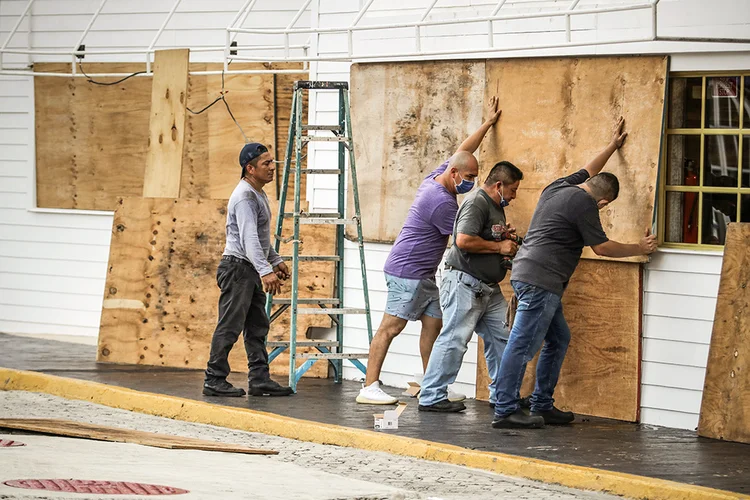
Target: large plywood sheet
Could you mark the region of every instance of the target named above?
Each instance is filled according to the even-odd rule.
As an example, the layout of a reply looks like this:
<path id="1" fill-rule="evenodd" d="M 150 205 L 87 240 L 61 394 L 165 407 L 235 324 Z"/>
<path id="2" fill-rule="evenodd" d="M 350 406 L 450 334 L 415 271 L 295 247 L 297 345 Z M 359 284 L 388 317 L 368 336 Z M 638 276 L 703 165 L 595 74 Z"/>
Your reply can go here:
<path id="1" fill-rule="evenodd" d="M 482 124 L 484 93 L 484 61 L 446 61 L 438 62 L 354 64 L 351 70 L 351 90 L 352 124 L 364 236 L 366 241 L 393 242 L 400 231 L 418 186 L 426 175 L 453 154 L 463 140 Z"/>
<path id="2" fill-rule="evenodd" d="M 81 78 L 35 77 L 37 166 L 37 203 L 39 207 L 114 210 L 119 197 L 142 195 L 148 148 L 152 78 L 135 77 L 113 86 L 94 85 Z M 237 159 L 244 138 L 229 116 L 222 102 L 199 115 L 188 113 L 185 126 L 180 197 L 226 199 L 239 178 L 240 170 Z M 288 128 L 288 109 L 285 118 L 276 119 L 273 75 L 236 75 L 225 77 L 226 97 L 236 118 L 250 139 L 265 144 L 273 151 L 275 143 L 275 130 Z M 189 75 L 186 105 L 195 112 L 213 101 L 221 91 L 221 75 Z M 127 73 L 143 70 L 142 64 L 85 63 L 87 73 Z M 63 63 L 36 63 L 37 70 L 45 72 L 69 72 L 71 67 Z M 190 71 L 219 70 L 222 65 L 192 63 Z M 291 95 L 291 85 L 276 87 L 276 95 L 282 94 L 278 105 L 282 107 L 284 96 Z M 264 65 L 234 63 L 232 69 L 270 69 Z M 276 198 L 275 190 L 269 188 L 269 196 Z"/>
<path id="3" fill-rule="evenodd" d="M 750 281 L 750 224 L 735 224 L 729 224 L 727 233 L 718 295 L 705 381 L 698 431 L 701 436 L 746 443 L 750 443 Z"/>
<path id="4" fill-rule="evenodd" d="M 486 68 L 486 99 L 493 95 L 498 96 L 503 113 L 497 125 L 490 131 L 481 148 L 480 177 L 484 176 L 497 161 L 509 160 L 525 173 L 516 200 L 506 210 L 508 220 L 516 226 L 522 235 L 526 232 L 541 191 L 552 181 L 580 169 L 610 142 L 613 127 L 620 115 L 625 118 L 628 137 L 624 147 L 615 153 L 605 168 L 619 177 L 621 187 L 619 198 L 601 213 L 603 227 L 611 239 L 623 242 L 637 242 L 652 225 L 659 158 L 667 64 L 666 56 L 650 57 L 604 57 L 488 60 Z M 583 251 L 586 258 L 599 258 L 588 248 Z M 645 261 L 641 256 L 628 260 Z"/>
<path id="5" fill-rule="evenodd" d="M 210 342 L 216 323 L 219 292 L 215 279 L 216 269 L 225 244 L 226 200 L 212 200 L 149 198 L 126 198 L 120 200 L 114 218 L 99 337 L 98 361 L 106 362 L 197 368 L 205 367 L 210 349 Z M 332 293 L 333 273 L 332 263 L 316 262 L 304 266 L 300 272 L 300 297 L 330 297 Z M 302 252 L 308 254 L 332 254 L 335 228 L 328 229 L 306 226 L 302 234 Z M 297 337 L 304 340 L 309 326 L 331 326 L 328 317 L 306 316 L 299 317 Z M 272 324 L 268 340 L 287 340 L 289 336 L 289 313 L 285 314 Z M 247 371 L 247 364 L 242 341 L 238 341 L 230 356 L 230 364 L 235 371 Z M 274 374 L 287 374 L 288 365 L 282 356 L 270 365 Z M 309 373 L 313 376 L 327 376 L 326 363 L 317 363 Z M 290 254 L 289 248 L 282 246 L 280 254 Z M 287 283 L 281 296 L 289 293 L 290 287 Z"/>
<path id="6" fill-rule="evenodd" d="M 639 408 L 641 289 L 641 266 L 636 263 L 582 260 L 572 278 L 563 298 L 564 312 L 572 334 L 572 339 L 561 372 L 560 379 L 555 394 L 556 406 L 578 413 L 629 421 L 637 421 Z M 489 379 L 481 345 L 478 351 L 477 398 L 487 400 Z M 536 358 L 528 366 L 521 393 L 524 397 L 534 390 Z M 502 292 L 510 299 L 513 290 L 505 281 Z"/>

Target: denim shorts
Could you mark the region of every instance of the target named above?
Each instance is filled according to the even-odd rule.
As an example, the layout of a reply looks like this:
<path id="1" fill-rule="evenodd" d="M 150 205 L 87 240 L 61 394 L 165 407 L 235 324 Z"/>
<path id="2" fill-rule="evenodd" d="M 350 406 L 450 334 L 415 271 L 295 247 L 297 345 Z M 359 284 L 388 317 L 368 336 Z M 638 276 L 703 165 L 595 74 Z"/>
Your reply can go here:
<path id="1" fill-rule="evenodd" d="M 442 312 L 440 308 L 438 288 L 435 279 L 409 279 L 396 277 L 385 273 L 386 282 L 388 291 L 385 313 L 409 321 L 417 321 L 424 315 L 435 318 L 442 319 Z"/>

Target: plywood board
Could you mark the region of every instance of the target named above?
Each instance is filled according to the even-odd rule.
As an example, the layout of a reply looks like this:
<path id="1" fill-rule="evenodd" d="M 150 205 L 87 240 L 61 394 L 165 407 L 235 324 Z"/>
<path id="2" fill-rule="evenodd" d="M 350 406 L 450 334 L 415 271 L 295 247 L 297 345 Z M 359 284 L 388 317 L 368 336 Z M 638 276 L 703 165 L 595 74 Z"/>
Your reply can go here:
<path id="1" fill-rule="evenodd" d="M 649 57 L 606 57 L 488 60 L 486 68 L 486 100 L 497 94 L 503 113 L 497 125 L 490 131 L 481 148 L 480 177 L 485 177 L 492 165 L 501 160 L 511 161 L 525 173 L 517 198 L 506 211 L 509 221 L 518 228 L 520 234 L 525 234 L 542 190 L 552 181 L 580 169 L 610 142 L 613 127 L 620 115 L 625 118 L 628 137 L 624 147 L 615 153 L 605 167 L 620 179 L 620 194 L 618 199 L 601 212 L 602 224 L 610 239 L 630 243 L 637 242 L 652 224 L 660 147 L 667 67 L 667 58 L 663 56 Z M 588 248 L 584 250 L 584 258 L 599 258 Z M 642 256 L 629 260 L 646 261 Z"/>
<path id="2" fill-rule="evenodd" d="M 185 129 L 189 60 L 189 49 L 174 49 L 156 51 L 154 59 L 154 75 L 152 79 L 151 106 L 149 132 L 148 150 L 143 192 L 143 197 L 179 197 Z"/>
<path id="3" fill-rule="evenodd" d="M 66 420 L 54 419 L 12 419 L 0 418 L 0 428 L 15 429 L 54 435 L 113 442 L 129 443 L 168 449 L 187 449 L 247 454 L 274 455 L 279 453 L 271 450 L 255 449 L 239 445 L 229 444 L 193 438 L 160 434 L 116 427 L 112 427 Z"/>
<path id="4" fill-rule="evenodd" d="M 581 260 L 563 297 L 563 309 L 572 334 L 572 339 L 562 368 L 559 382 L 555 394 L 556 406 L 578 413 L 629 421 L 637 421 L 639 408 L 641 289 L 641 265 L 636 263 Z M 478 351 L 477 399 L 487 399 L 489 381 L 481 345 Z M 524 397 L 533 392 L 536 358 L 528 366 L 521 393 Z M 512 291 L 505 281 L 503 293 L 509 298 Z"/>
<path id="5" fill-rule="evenodd" d="M 115 214 L 99 336 L 98 361 L 105 362 L 193 368 L 204 368 L 209 355 L 211 338 L 216 325 L 219 291 L 215 279 L 216 269 L 225 245 L 226 200 L 126 198 L 121 200 Z M 333 264 L 324 262 L 304 264 L 300 272 L 300 297 L 328 297 L 332 296 Z M 306 227 L 301 234 L 303 254 L 332 254 L 336 228 Z M 331 326 L 329 317 L 304 315 L 299 317 L 297 338 L 304 339 L 309 326 Z M 288 312 L 272 324 L 269 340 L 289 340 L 289 316 Z M 235 371 L 247 371 L 247 363 L 241 339 L 230 354 L 230 364 Z M 289 368 L 283 356 L 270 365 L 274 374 L 286 374 Z M 309 373 L 313 376 L 327 376 L 327 366 L 318 362 Z M 281 255 L 290 253 L 289 247 L 282 246 Z M 290 288 L 287 283 L 281 296 L 288 295 Z"/>
<path id="6" fill-rule="evenodd" d="M 481 125 L 484 94 L 484 61 L 440 61 L 436 62 L 355 64 L 351 67 L 351 103 L 352 125 L 364 237 L 366 241 L 393 242 L 400 231 L 418 187 L 425 176 L 454 153 L 463 140 Z M 348 235 L 353 237 L 352 228 L 348 228 Z M 348 212 L 353 213 L 351 201 Z"/>
<path id="7" fill-rule="evenodd" d="M 35 77 L 37 168 L 37 203 L 39 207 L 114 210 L 120 196 L 141 196 L 147 158 L 152 78 L 135 77 L 113 87 L 90 84 L 83 78 Z M 227 198 L 240 175 L 237 158 L 244 139 L 221 102 L 199 115 L 188 113 L 186 118 L 180 196 L 190 198 Z M 288 128 L 288 110 L 284 111 L 287 121 L 277 123 L 275 116 L 273 74 L 234 76 L 225 80 L 226 97 L 236 118 L 250 139 L 267 145 L 272 151 L 274 146 L 274 128 Z M 221 76 L 190 75 L 188 79 L 188 107 L 196 112 L 214 100 L 221 90 Z M 90 73 L 128 73 L 144 70 L 143 64 L 85 63 L 85 70 Z M 37 70 L 47 72 L 70 72 L 70 65 L 63 63 L 34 63 Z M 222 65 L 192 63 L 191 71 L 220 70 Z M 233 63 L 232 69 L 269 69 L 266 65 Z M 286 95 L 291 96 L 291 85 L 277 87 L 277 92 L 282 94 L 279 105 Z M 275 199 L 275 191 L 269 186 L 269 196 Z M 105 82 L 115 78 L 100 78 Z"/>
<path id="8" fill-rule="evenodd" d="M 750 444 L 750 350 L 750 263 L 750 224 L 733 223 L 728 226 L 716 309 L 715 313 L 698 429 L 698 434 L 702 436 Z"/>

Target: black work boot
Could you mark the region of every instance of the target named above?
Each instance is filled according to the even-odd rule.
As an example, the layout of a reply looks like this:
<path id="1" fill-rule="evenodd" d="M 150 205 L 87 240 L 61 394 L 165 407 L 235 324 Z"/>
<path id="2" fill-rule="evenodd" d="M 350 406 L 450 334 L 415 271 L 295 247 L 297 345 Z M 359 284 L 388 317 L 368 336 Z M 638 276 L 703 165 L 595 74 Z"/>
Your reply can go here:
<path id="1" fill-rule="evenodd" d="M 433 412 L 460 412 L 466 409 L 466 408 L 463 402 L 452 402 L 447 399 L 444 399 L 432 405 L 419 405 L 418 408 L 419 411 Z"/>
<path id="2" fill-rule="evenodd" d="M 237 388 L 227 381 L 222 379 L 223 380 L 205 381 L 204 383 L 203 390 L 203 394 L 207 396 L 228 397 L 241 397 L 246 395 L 245 391 L 241 388 Z"/>
<path id="3" fill-rule="evenodd" d="M 519 400 L 519 404 L 520 408 L 527 410 L 529 410 L 531 406 L 530 401 L 530 396 L 529 396 L 522 398 Z M 491 402 L 489 404 L 490 408 L 495 408 L 495 403 Z"/>
<path id="4" fill-rule="evenodd" d="M 293 394 L 294 392 L 291 387 L 282 386 L 274 380 L 270 379 L 262 382 L 254 382 L 249 384 L 249 394 L 252 396 L 288 396 Z"/>
<path id="5" fill-rule="evenodd" d="M 553 406 L 551 410 L 541 411 L 531 411 L 529 415 L 543 417 L 545 424 L 552 425 L 561 425 L 568 424 L 574 421 L 575 417 L 574 412 L 562 411 Z"/>
<path id="6" fill-rule="evenodd" d="M 491 424 L 493 428 L 540 428 L 544 427 L 545 421 L 541 416 L 535 416 L 526 414 L 520 407 L 512 414 L 502 417 L 496 416 Z"/>

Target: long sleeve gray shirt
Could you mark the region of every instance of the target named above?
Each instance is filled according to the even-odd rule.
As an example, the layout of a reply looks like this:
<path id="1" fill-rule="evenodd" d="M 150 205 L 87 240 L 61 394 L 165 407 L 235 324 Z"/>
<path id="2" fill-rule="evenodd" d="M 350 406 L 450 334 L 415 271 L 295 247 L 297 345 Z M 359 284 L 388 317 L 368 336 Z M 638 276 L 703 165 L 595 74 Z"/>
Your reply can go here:
<path id="1" fill-rule="evenodd" d="M 273 271 L 272 267 L 281 263 L 282 259 L 272 247 L 270 237 L 270 228 L 271 216 L 268 198 L 263 190 L 257 190 L 248 182 L 242 179 L 234 190 L 228 202 L 226 229 L 226 245 L 223 255 L 229 255 L 249 261 L 261 277 Z"/>

